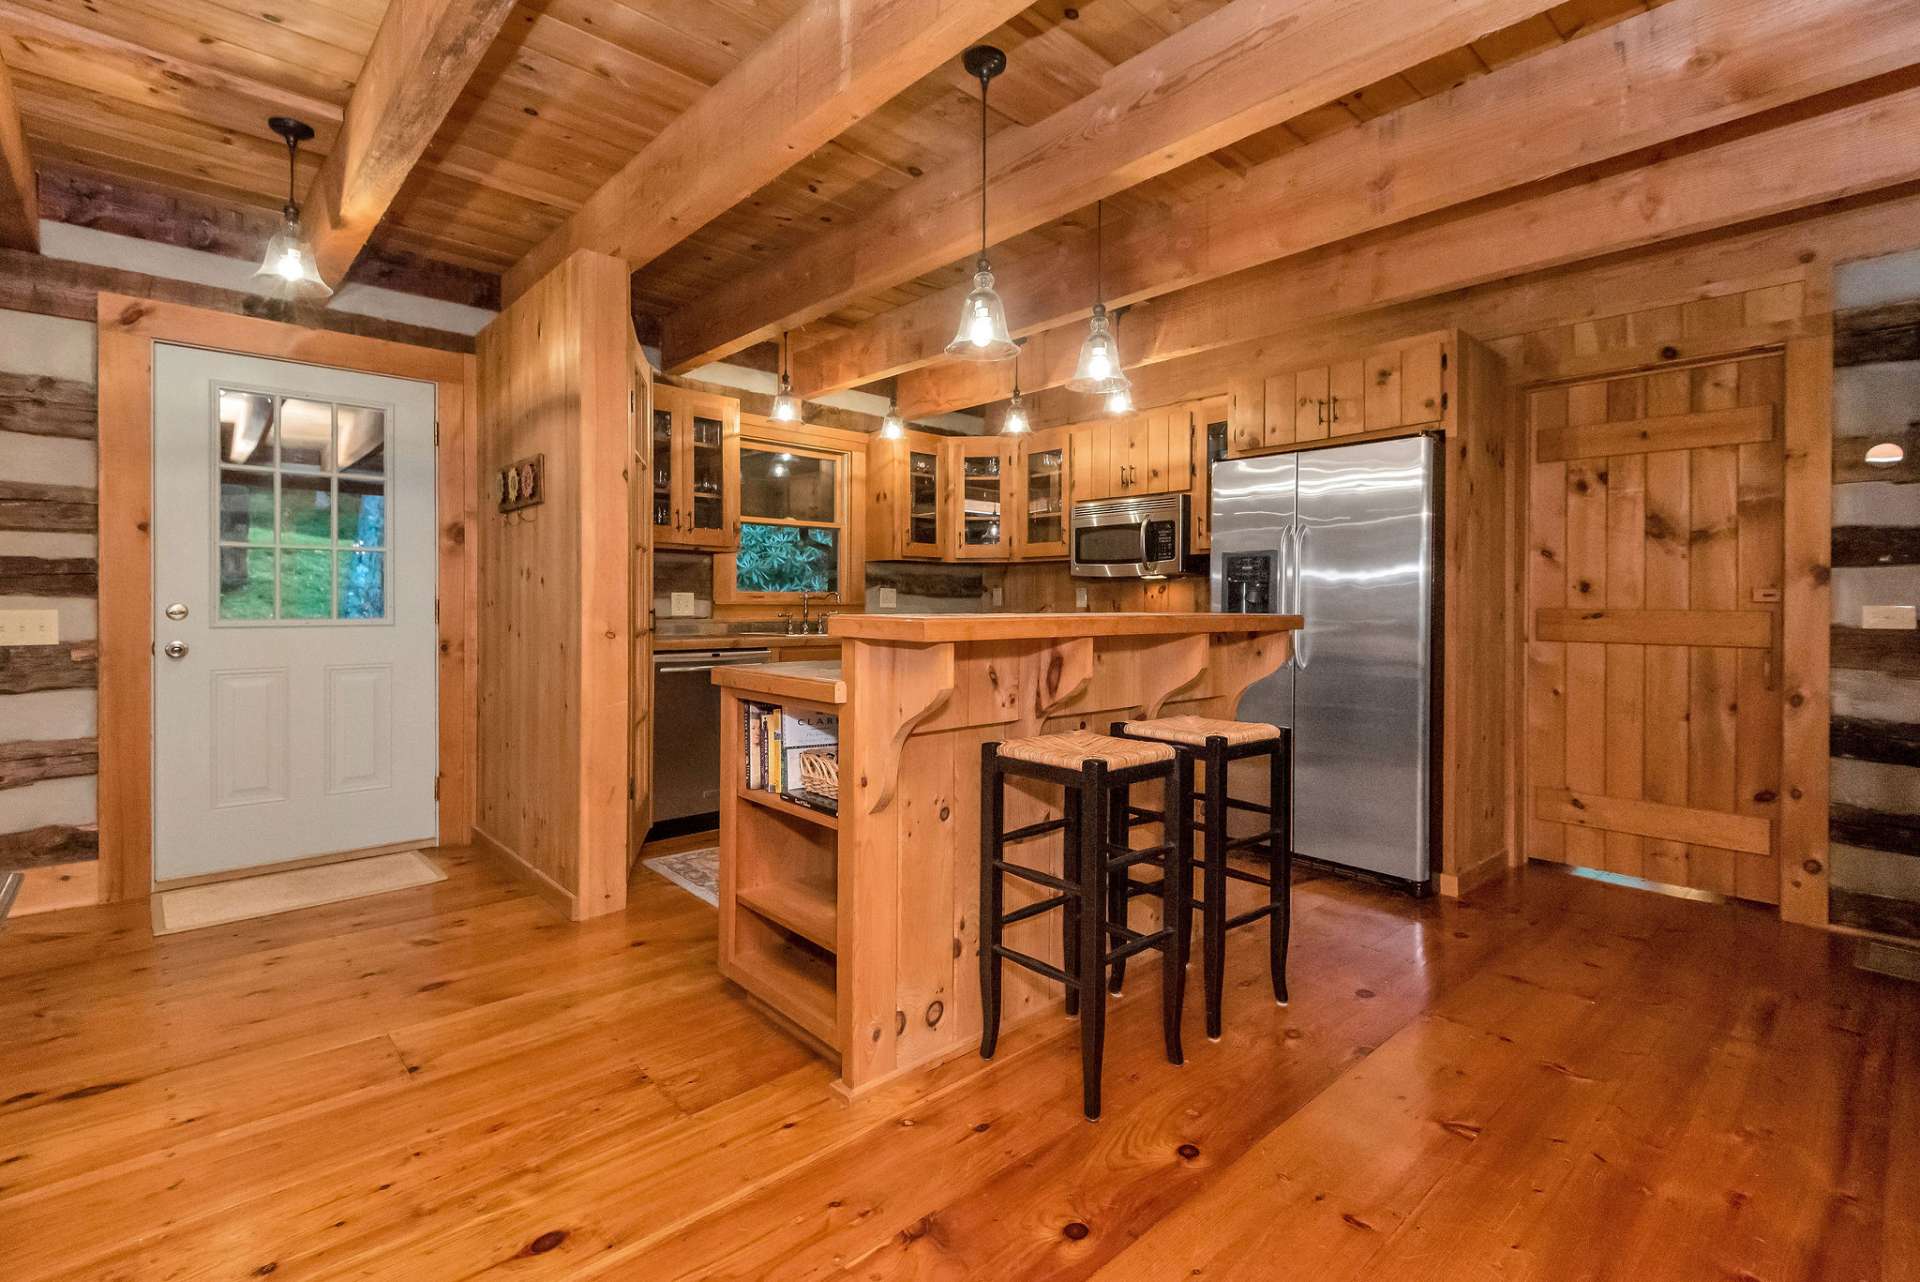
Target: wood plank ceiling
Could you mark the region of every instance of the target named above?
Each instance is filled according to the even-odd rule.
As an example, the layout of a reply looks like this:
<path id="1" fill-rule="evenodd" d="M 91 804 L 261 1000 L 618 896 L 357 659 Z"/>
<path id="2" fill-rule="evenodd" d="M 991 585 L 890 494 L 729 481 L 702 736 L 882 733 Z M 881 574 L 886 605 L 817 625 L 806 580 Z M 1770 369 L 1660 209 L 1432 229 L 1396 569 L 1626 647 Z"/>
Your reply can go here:
<path id="1" fill-rule="evenodd" d="M 11 69 L 27 140 L 38 165 L 93 171 L 259 209 L 276 209 L 284 195 L 283 152 L 263 126 L 268 113 L 303 116 L 319 133 L 302 158 L 302 191 L 331 147 L 388 0 L 0 0 L 0 57 Z M 661 130 L 799 9 L 803 0 L 521 0 L 377 231 L 375 246 L 496 273 L 532 249 Z M 645 268 L 635 280 L 638 311 L 665 316 L 742 273 L 778 260 L 818 232 L 853 220 L 919 176 L 973 154 L 978 90 L 956 63 L 926 78 Z M 1396 75 L 1127 191 L 1109 202 L 1114 213 L 1145 214 L 1231 187 L 1249 167 L 1651 6 L 1646 0 L 1569 0 L 1544 14 Z M 1044 0 L 987 37 L 1010 51 L 1011 70 L 993 86 L 991 129 L 1031 124 L 1094 90 L 1108 71 L 1227 4 L 1227 0 Z M 958 263 L 842 307 L 809 328 L 819 337 L 954 283 L 968 267 Z M 1006 242 L 1008 258 L 1086 236 L 1092 210 L 1083 210 Z"/>

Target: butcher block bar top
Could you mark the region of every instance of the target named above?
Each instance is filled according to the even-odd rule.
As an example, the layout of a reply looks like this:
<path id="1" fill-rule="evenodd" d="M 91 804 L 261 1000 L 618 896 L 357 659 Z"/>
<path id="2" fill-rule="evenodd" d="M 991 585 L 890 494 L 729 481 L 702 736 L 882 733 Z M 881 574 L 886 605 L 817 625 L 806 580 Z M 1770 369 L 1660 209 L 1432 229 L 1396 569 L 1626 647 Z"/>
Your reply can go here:
<path id="1" fill-rule="evenodd" d="M 736 666 L 715 672 L 725 696 L 721 850 L 722 970 L 841 1064 L 841 1087 L 856 1094 L 911 1068 L 977 1049 L 982 1024 L 977 970 L 981 746 L 1010 738 L 1080 729 L 1105 731 L 1114 720 L 1186 713 L 1230 718 L 1246 688 L 1286 662 L 1299 617 L 1266 615 L 1064 614 L 837 615 L 829 633 L 843 641 L 841 665 Z M 837 809 L 829 814 L 751 785 L 754 704 L 781 704 L 790 714 L 833 713 L 838 731 Z M 1023 971 L 1007 977 L 1002 1024 L 1063 1019 L 1060 985 Z M 1058 817 L 1061 791 L 1020 780 L 1008 789 L 1008 826 Z M 1038 918 L 1009 927 L 1007 943 L 1056 964 L 1061 960 L 1058 924 Z M 1025 862 L 1060 871 L 1059 838 L 1047 838 L 1022 853 Z M 1143 897 L 1134 910 L 1150 920 L 1158 902 Z M 1018 907 L 1026 889 L 1009 886 L 1008 907 Z M 1136 840 L 1158 841 L 1157 829 L 1143 825 Z M 1138 804 L 1153 809 L 1160 801 L 1143 789 Z"/>
<path id="2" fill-rule="evenodd" d="M 878 614 L 836 615 L 829 623 L 829 636 L 846 640 L 909 642 L 942 642 L 1199 635 L 1295 631 L 1301 624 L 1300 616 L 1194 613 L 1012 613 L 1008 614 Z"/>

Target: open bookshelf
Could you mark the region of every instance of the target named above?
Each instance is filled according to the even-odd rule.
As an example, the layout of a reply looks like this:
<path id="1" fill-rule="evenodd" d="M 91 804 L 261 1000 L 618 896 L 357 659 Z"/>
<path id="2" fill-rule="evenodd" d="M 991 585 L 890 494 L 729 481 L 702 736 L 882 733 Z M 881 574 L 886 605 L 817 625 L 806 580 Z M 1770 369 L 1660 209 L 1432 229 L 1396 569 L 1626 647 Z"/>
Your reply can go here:
<path id="1" fill-rule="evenodd" d="M 721 668 L 723 737 L 720 825 L 720 969 L 830 1056 L 838 1044 L 839 826 L 834 797 L 808 791 L 797 766 L 771 767 L 775 745 L 790 757 L 797 751 L 837 751 L 837 716 L 845 694 L 836 663 L 786 663 Z M 770 718 L 779 718 L 782 732 L 776 741 L 765 728 Z"/>

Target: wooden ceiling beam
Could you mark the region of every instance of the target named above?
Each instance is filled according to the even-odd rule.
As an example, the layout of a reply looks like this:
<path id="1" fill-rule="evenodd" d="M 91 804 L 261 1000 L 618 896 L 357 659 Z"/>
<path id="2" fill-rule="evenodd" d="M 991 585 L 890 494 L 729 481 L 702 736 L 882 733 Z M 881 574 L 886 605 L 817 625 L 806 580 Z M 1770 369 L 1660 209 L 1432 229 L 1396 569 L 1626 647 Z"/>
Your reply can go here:
<path id="1" fill-rule="evenodd" d="M 761 188 L 1025 7 L 1019 0 L 813 0 L 666 128 L 562 226 L 506 273 L 504 287 L 509 303 L 575 250 L 585 248 L 622 257 L 635 267 L 643 266 Z"/>
<path id="2" fill-rule="evenodd" d="M 1907 0 L 1828 0 L 1817 8 L 1768 0 L 1676 0 L 1592 37 L 1561 45 L 1336 136 L 1256 166 L 1234 190 L 1177 207 L 1165 216 L 1108 225 L 1105 283 L 1109 306 L 1130 304 L 1682 137 L 1920 61 L 1920 11 Z M 797 391 L 812 396 L 940 362 L 966 289 L 957 286 L 896 309 L 833 339 L 796 351 L 792 374 Z M 1017 334 L 1032 335 L 1085 320 L 1094 288 L 1090 247 L 1073 244 L 1022 258 L 1001 272 L 1004 299 Z M 991 369 L 960 364 L 952 373 L 927 378 L 964 398 L 966 383 L 999 387 Z M 1836 20 L 1854 35 L 1834 40 Z"/>
<path id="3" fill-rule="evenodd" d="M 1147 180 L 1547 8 L 1543 0 L 1463 0 L 1437 5 L 1421 0 L 1237 0 L 1116 67 L 1095 92 L 1032 126 L 1003 128 L 989 143 L 989 243 L 997 243 Z M 768 268 L 747 275 L 666 320 L 663 357 L 669 369 L 682 371 L 979 252 L 979 161 L 968 156 L 911 183 L 862 220 L 816 238 Z"/>
<path id="4" fill-rule="evenodd" d="M 1920 150 L 1898 146 L 1860 146 L 1860 140 L 1920 137 L 1920 76 L 1903 73 L 1888 92 L 1814 115 L 1783 108 L 1784 121 L 1770 129 L 1728 129 L 1726 138 L 1650 164 L 1424 220 L 1414 225 L 1263 266 L 1157 298 L 1131 309 L 1117 330 L 1138 390 L 1152 380 L 1154 366 L 1381 309 L 1746 223 L 1854 196 L 1920 182 Z M 1018 363 L 1022 391 L 1061 387 L 1072 371 L 1082 329 L 1072 326 L 1030 340 Z M 981 404 L 979 383 L 955 393 L 943 379 L 955 365 L 918 370 L 898 381 L 898 410 L 911 418 Z M 1011 391 L 1014 361 L 993 367 L 1005 381 L 989 400 L 1003 399 Z M 1094 398 L 1081 397 L 1084 415 L 1099 415 Z M 1136 403 L 1154 404 L 1140 389 Z"/>
<path id="5" fill-rule="evenodd" d="M 24 134 L 10 76 L 4 60 L 0 60 L 0 248 L 37 252 L 39 247 L 39 216 L 36 179 Z"/>
<path id="6" fill-rule="evenodd" d="M 333 287 L 342 282 L 512 10 L 514 0 L 391 0 L 345 112 L 338 137 L 314 181 L 301 211 L 321 276 Z"/>

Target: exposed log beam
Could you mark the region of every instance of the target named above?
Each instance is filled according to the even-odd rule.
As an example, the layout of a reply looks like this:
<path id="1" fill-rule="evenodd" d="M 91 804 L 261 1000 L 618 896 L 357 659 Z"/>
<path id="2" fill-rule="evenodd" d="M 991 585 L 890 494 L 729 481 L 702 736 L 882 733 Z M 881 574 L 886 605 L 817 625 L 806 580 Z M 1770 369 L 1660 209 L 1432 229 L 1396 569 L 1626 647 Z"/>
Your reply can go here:
<path id="1" fill-rule="evenodd" d="M 1002 129 L 989 145 L 989 240 L 999 242 L 1172 169 L 1547 8 L 1540 0 L 1461 0 L 1439 5 L 1410 0 L 1237 0 L 1117 67 L 1094 93 L 1032 126 Z M 684 370 L 975 253 L 979 242 L 979 167 L 970 157 L 927 175 L 895 194 L 866 218 L 811 241 L 777 264 L 749 274 L 667 319 L 663 357 L 670 371 Z"/>
<path id="2" fill-rule="evenodd" d="M 341 283 L 513 8 L 513 0 L 394 0 L 387 9 L 345 113 L 338 138 L 311 186 L 301 212 L 320 272 L 330 286 Z"/>
<path id="3" fill-rule="evenodd" d="M 0 371 L 0 430 L 40 436 L 91 439 L 97 436 L 97 408 L 95 391 L 90 384 L 55 377 L 24 375 Z"/>
<path id="4" fill-rule="evenodd" d="M 578 248 L 609 253 L 640 268 L 746 198 L 1023 8 L 1019 0 L 812 0 L 667 128 L 555 232 L 506 273 L 503 286 L 510 302 Z"/>
<path id="5" fill-rule="evenodd" d="M 310 305 L 293 305 L 258 295 L 89 264 L 55 260 L 18 251 L 0 250 L 0 308 L 91 321 L 98 319 L 97 297 L 101 292 L 164 301 L 421 346 L 466 353 L 475 350 L 471 336 Z"/>
<path id="6" fill-rule="evenodd" d="M 1847 260 L 1884 254 L 1902 245 L 1894 228 L 1920 224 L 1920 181 L 1602 257 L 1347 315 L 1285 322 L 1279 330 L 1133 370 L 1135 405 L 1145 408 L 1233 393 L 1238 383 L 1254 396 L 1265 373 L 1324 362 L 1425 331 L 1458 327 L 1490 343 L 1565 327 L 1572 321 L 1600 325 L 1632 313 L 1704 303 L 1760 286 L 1792 284 Z M 1093 399 L 1060 386 L 1028 397 L 1030 420 L 1037 427 L 1079 422 L 1105 415 Z M 1685 358 L 1685 336 L 1665 339 L 1653 353 L 1607 344 L 1579 360 L 1606 362 L 1604 371 Z M 1798 330 L 1792 321 L 1717 333 L 1715 350 L 1733 350 L 1741 333 L 1774 347 Z M 1839 437 L 1835 449 L 1835 480 L 1889 479 L 1859 465 L 1844 472 L 1840 449 L 1850 440 L 1861 442 L 1855 456 L 1863 454 L 1869 438 Z M 1563 377 L 1560 373 L 1509 364 L 1510 377 Z M 1577 316 L 1568 316 L 1569 289 L 1582 300 Z M 1909 457 L 1920 456 L 1920 429 L 1913 429 Z M 1907 479 L 1920 480 L 1920 465 Z"/>
<path id="7" fill-rule="evenodd" d="M 1676 0 L 1597 35 L 1554 48 L 1339 135 L 1256 166 L 1234 189 L 1169 211 L 1165 216 L 1108 227 L 1104 285 L 1111 305 L 1129 304 L 1681 137 L 1897 69 L 1920 58 L 1920 10 L 1905 0 L 1830 0 L 1823 4 L 1782 4 L 1775 0 Z M 838 336 L 795 350 L 792 379 L 801 395 L 814 396 L 940 361 L 967 287 L 963 285 L 916 300 Z M 1085 318 L 1095 285 L 1088 247 L 1068 244 L 1033 254 L 1003 269 L 1003 294 L 1018 334 L 1032 334 Z M 1833 39 L 1836 20 L 1859 38 Z"/>
<path id="8" fill-rule="evenodd" d="M 39 245 L 39 218 L 36 181 L 21 123 L 11 79 L 4 60 L 0 58 L 0 248 L 37 252 Z"/>
<path id="9" fill-rule="evenodd" d="M 77 167 L 48 164 L 40 166 L 41 214 L 48 220 L 245 260 L 258 261 L 281 222 L 279 212 L 234 205 L 188 193 L 169 190 Z M 500 309 L 500 279 L 497 274 L 432 260 L 374 244 L 367 246 L 347 272 L 347 281 L 489 310 Z"/>
<path id="10" fill-rule="evenodd" d="M 1904 89 L 1724 139 L 1703 139 L 1696 148 L 1665 160 L 1459 212 L 1270 264 L 1153 299 L 1132 308 L 1117 329 L 1130 370 L 1302 326 L 1653 244 L 1920 179 L 1920 149 L 1858 146 L 1861 137 L 1899 138 L 1920 127 L 1920 87 Z M 897 380 L 898 408 L 909 417 L 944 412 L 1002 399 L 1011 392 L 1013 361 L 990 367 L 952 364 L 911 371 Z M 1017 362 L 1023 391 L 1059 387 L 1070 376 L 1083 329 L 1074 325 L 1031 337 Z"/>

